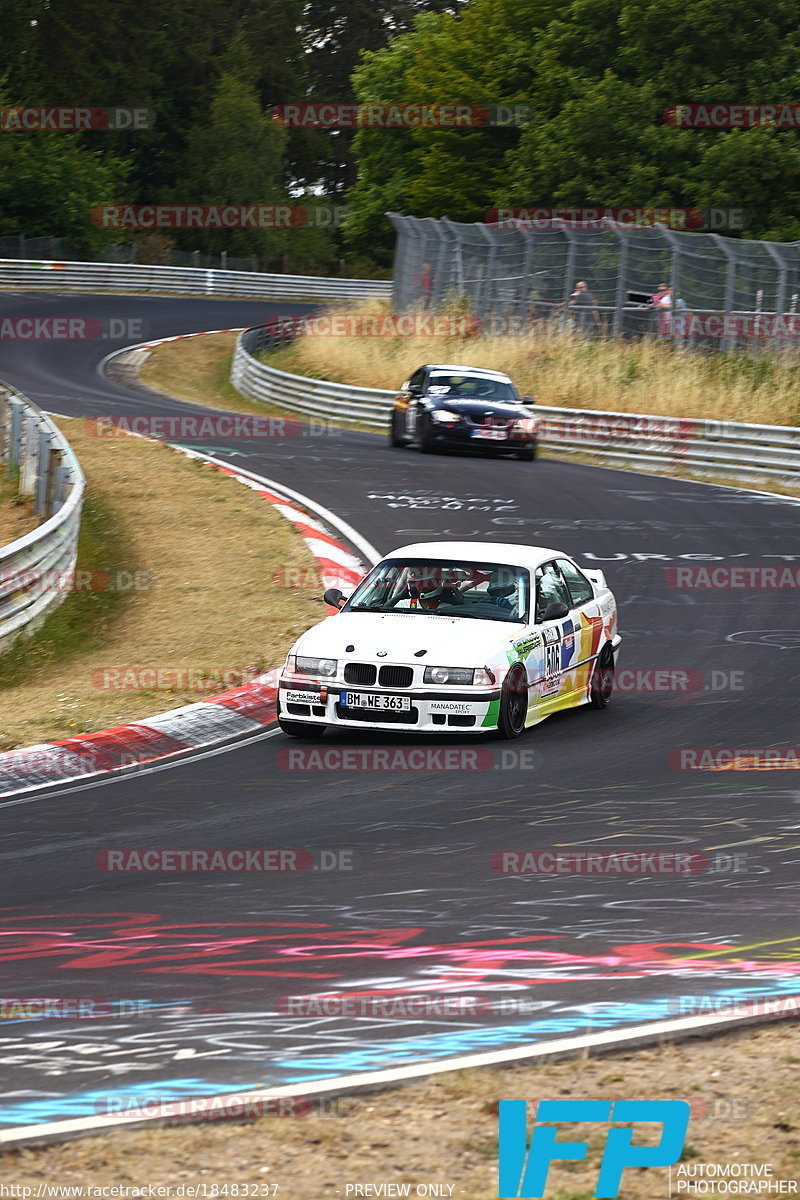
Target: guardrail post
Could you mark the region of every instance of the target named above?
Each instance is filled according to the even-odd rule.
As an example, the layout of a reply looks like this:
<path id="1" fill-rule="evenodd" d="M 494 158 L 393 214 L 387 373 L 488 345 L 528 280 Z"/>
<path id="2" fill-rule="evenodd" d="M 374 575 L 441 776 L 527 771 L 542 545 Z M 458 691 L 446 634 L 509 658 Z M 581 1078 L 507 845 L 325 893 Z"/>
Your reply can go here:
<path id="1" fill-rule="evenodd" d="M 70 482 L 71 473 L 68 466 L 64 465 L 62 460 L 53 473 L 53 482 L 51 508 L 50 516 L 58 512 L 65 502 L 66 496 Z M 62 459 L 61 454 L 58 459 Z"/>
<path id="2" fill-rule="evenodd" d="M 33 495 L 35 490 L 37 470 L 37 436 L 38 423 L 35 416 L 29 416 L 23 420 L 23 433 L 20 457 L 20 468 L 19 491 L 20 495 Z"/>
<path id="3" fill-rule="evenodd" d="M 52 436 L 48 430 L 40 427 L 39 432 L 37 450 L 37 472 L 35 481 L 34 504 L 34 510 L 37 516 L 45 516 L 47 509 L 47 500 L 50 476 Z"/>
<path id="4" fill-rule="evenodd" d="M 9 419 L 6 462 L 7 473 L 11 474 L 15 467 L 19 466 L 21 457 L 22 428 L 23 424 L 24 404 L 13 396 L 8 401 Z"/>
<path id="5" fill-rule="evenodd" d="M 45 491 L 44 514 L 46 519 L 52 516 L 56 510 L 56 502 L 58 483 L 58 472 L 62 457 L 62 451 L 51 444 L 49 455 L 48 481 Z"/>
<path id="6" fill-rule="evenodd" d="M 0 462 L 6 463 L 8 459 L 8 450 L 10 434 L 10 409 L 9 404 L 10 398 L 7 393 L 0 391 L 0 406 L 2 409 L 2 418 L 0 421 Z"/>

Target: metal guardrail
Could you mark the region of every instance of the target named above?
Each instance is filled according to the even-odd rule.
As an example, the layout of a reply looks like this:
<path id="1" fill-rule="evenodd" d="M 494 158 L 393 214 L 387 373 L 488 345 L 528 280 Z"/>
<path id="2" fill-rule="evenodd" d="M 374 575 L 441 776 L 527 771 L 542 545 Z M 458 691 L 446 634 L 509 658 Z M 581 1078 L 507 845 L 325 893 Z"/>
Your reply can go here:
<path id="1" fill-rule="evenodd" d="M 46 415 L 26 397 L 7 385 L 0 383 L 0 411 L 2 415 L 2 438 L 0 457 L 8 476 L 18 475 L 18 489 L 21 496 L 33 496 L 35 513 L 44 521 L 39 527 L 0 549 L 0 651 L 5 650 L 20 634 L 32 632 L 50 610 L 65 600 L 72 587 L 85 482 L 77 458 L 63 435 Z"/>
<path id="2" fill-rule="evenodd" d="M 1 259 L 0 264 L 0 290 L 71 290 L 91 292 L 146 292 L 284 300 L 332 300 L 387 299 L 391 297 L 391 281 L 296 276 L 212 269 L 184 268 L 147 265 L 79 262 L 36 261 Z"/>
<path id="3" fill-rule="evenodd" d="M 563 408 L 536 405 L 533 414 L 539 419 L 541 442 L 561 452 L 589 454 L 599 462 L 648 466 L 675 466 L 697 475 L 712 474 L 730 478 L 762 477 L 800 484 L 800 428 L 739 423 L 725 421 Z M 388 430 L 388 415 L 396 392 L 351 386 L 294 375 L 270 367 L 253 357 L 260 350 L 291 338 L 276 336 L 274 329 L 260 327 L 244 331 L 237 340 L 230 379 L 237 391 L 253 399 L 308 416 L 354 421 L 367 427 Z"/>

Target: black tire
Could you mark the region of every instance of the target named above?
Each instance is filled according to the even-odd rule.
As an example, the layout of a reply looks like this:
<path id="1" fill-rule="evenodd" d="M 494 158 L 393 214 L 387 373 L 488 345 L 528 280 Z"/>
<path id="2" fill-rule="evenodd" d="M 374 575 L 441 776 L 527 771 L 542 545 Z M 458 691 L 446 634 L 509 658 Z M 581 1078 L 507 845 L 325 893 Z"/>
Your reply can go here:
<path id="1" fill-rule="evenodd" d="M 278 721 L 281 730 L 288 735 L 302 739 L 309 740 L 316 740 L 322 737 L 326 732 L 326 726 L 303 722 L 287 720 L 279 716 Z"/>
<path id="2" fill-rule="evenodd" d="M 498 732 L 503 739 L 512 739 L 518 737 L 524 731 L 528 705 L 528 688 L 527 675 L 524 667 L 518 664 L 510 669 L 504 681 L 500 702 L 498 720 Z"/>
<path id="3" fill-rule="evenodd" d="M 523 461 L 530 462 L 535 460 L 535 447 L 527 447 L 516 452 L 516 457 Z"/>
<path id="4" fill-rule="evenodd" d="M 437 447 L 433 437 L 430 418 L 425 415 L 419 416 L 417 442 L 417 448 L 423 453 L 433 454 L 437 452 Z"/>
<path id="5" fill-rule="evenodd" d="M 404 448 L 406 445 L 406 438 L 398 433 L 397 424 L 397 420 L 398 414 L 396 410 L 392 412 L 390 427 L 390 431 L 389 438 L 390 446 L 394 448 Z"/>
<path id="6" fill-rule="evenodd" d="M 600 653 L 597 660 L 592 677 L 590 694 L 589 707 L 596 709 L 606 709 L 610 702 L 614 687 L 614 650 L 610 643 L 606 643 Z"/>

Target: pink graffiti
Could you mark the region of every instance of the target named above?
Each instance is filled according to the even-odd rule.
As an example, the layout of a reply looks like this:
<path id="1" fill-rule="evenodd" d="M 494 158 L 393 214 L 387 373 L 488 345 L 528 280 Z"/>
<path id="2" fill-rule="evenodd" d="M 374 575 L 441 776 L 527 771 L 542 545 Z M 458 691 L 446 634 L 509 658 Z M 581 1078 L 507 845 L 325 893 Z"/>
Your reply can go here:
<path id="1" fill-rule="evenodd" d="M 433 966 L 425 971 L 424 987 L 460 989 L 511 973 L 519 985 L 553 983 L 576 977 L 585 980 L 635 978 L 664 974 L 757 973 L 800 975 L 800 960 L 781 961 L 740 958 L 734 945 L 697 942 L 644 942 L 615 945 L 598 954 L 577 953 L 551 945 L 565 940 L 556 934 L 445 943 L 415 942 L 427 932 L 424 928 L 361 929 L 344 933 L 321 923 L 252 922 L 167 924 L 158 914 L 64 914 L 52 918 L 0 916 L 0 962 L 52 959 L 59 969 L 104 971 L 121 968 L 145 973 L 275 977 L 314 980 L 342 978 L 345 964 L 354 960 L 377 964 L 405 962 L 413 966 Z"/>

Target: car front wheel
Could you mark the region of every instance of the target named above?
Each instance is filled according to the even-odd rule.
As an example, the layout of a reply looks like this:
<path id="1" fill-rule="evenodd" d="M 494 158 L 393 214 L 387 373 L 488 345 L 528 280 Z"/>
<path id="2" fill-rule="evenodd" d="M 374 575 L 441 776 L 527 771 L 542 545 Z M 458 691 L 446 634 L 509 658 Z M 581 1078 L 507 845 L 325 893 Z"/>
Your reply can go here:
<path id="1" fill-rule="evenodd" d="M 390 432 L 389 439 L 391 448 L 402 448 L 406 446 L 406 440 L 399 430 L 398 412 L 394 411 L 391 418 Z"/>
<path id="2" fill-rule="evenodd" d="M 437 453 L 437 446 L 434 439 L 430 418 L 426 416 L 420 416 L 418 426 L 417 448 L 423 453 Z"/>
<path id="3" fill-rule="evenodd" d="M 528 706 L 528 686 L 526 670 L 521 666 L 515 666 L 509 672 L 504 682 L 500 702 L 498 721 L 498 731 L 503 738 L 508 739 L 516 738 L 524 731 Z"/>
<path id="4" fill-rule="evenodd" d="M 614 650 L 610 644 L 606 643 L 599 655 L 592 678 L 589 706 L 596 709 L 603 709 L 609 706 L 614 686 Z"/>

